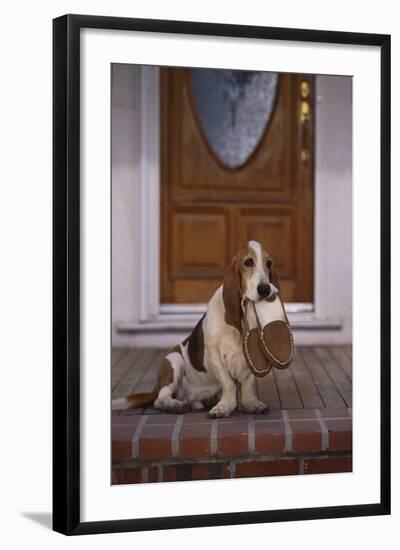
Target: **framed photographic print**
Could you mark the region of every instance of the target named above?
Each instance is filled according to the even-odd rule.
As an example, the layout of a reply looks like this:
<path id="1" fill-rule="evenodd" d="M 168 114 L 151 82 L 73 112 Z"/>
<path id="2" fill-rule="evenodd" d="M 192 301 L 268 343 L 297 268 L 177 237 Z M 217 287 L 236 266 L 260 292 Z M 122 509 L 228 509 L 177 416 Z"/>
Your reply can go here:
<path id="1" fill-rule="evenodd" d="M 54 479 L 54 529 L 66 535 L 386 514 L 390 512 L 390 36 L 383 35 L 74 15 L 54 19 Z"/>

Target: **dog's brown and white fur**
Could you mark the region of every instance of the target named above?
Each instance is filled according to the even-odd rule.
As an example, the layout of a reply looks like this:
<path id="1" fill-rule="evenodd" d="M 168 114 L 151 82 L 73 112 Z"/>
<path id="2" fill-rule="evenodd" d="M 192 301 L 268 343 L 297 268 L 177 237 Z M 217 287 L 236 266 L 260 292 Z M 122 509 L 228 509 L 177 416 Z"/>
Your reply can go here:
<path id="1" fill-rule="evenodd" d="M 225 272 L 224 281 L 211 298 L 207 306 L 207 310 L 190 335 L 179 345 L 173 348 L 166 356 L 160 368 L 157 383 L 153 392 L 133 395 L 113 401 L 112 409 L 126 409 L 150 404 L 159 409 L 170 412 L 182 412 L 204 408 L 212 401 L 216 402 L 209 412 L 210 417 L 227 417 L 238 407 L 242 410 L 253 413 L 263 412 L 267 410 L 267 405 L 256 397 L 254 390 L 255 379 L 246 364 L 242 349 L 242 299 L 247 298 L 253 301 L 264 299 L 279 291 L 277 275 L 272 266 L 272 261 L 266 250 L 256 241 L 250 241 L 240 249 Z"/>

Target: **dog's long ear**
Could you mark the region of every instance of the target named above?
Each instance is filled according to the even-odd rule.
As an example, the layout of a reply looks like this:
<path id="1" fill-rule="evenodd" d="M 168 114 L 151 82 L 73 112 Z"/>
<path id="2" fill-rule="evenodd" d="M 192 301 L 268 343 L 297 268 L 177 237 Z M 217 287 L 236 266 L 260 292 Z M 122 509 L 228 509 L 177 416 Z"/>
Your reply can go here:
<path id="1" fill-rule="evenodd" d="M 237 268 L 236 262 L 236 258 L 234 258 L 229 266 L 225 271 L 223 285 L 223 299 L 225 311 L 225 322 L 234 327 L 242 334 L 242 319 L 241 298 L 240 289 L 241 287 L 240 274 Z"/>
<path id="2" fill-rule="evenodd" d="M 279 274 L 277 270 L 275 268 L 273 264 L 272 263 L 269 272 L 270 283 L 274 285 L 279 291 L 280 292 L 281 288 L 280 290 Z"/>

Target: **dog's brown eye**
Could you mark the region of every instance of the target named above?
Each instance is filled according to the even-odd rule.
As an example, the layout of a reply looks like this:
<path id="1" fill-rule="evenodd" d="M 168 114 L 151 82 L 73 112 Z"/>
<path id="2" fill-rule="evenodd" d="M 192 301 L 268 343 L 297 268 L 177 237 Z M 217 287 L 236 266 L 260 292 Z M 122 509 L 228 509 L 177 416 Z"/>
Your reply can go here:
<path id="1" fill-rule="evenodd" d="M 255 264 L 254 263 L 253 259 L 249 258 L 245 260 L 244 265 L 247 267 L 251 267 Z"/>
<path id="2" fill-rule="evenodd" d="M 267 259 L 266 264 L 267 268 L 271 268 L 272 264 L 272 260 L 271 259 Z"/>

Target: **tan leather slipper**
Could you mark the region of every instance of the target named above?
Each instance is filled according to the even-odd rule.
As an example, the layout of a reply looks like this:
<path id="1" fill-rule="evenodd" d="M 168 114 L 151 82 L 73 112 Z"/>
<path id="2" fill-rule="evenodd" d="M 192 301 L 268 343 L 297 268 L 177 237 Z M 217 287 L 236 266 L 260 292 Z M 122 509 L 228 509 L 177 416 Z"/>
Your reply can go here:
<path id="1" fill-rule="evenodd" d="M 275 295 L 267 300 L 256 302 L 246 301 L 242 306 L 244 311 L 243 322 L 244 326 L 243 345 L 243 351 L 249 368 L 255 376 L 261 377 L 266 376 L 273 366 L 280 369 L 287 368 L 292 361 L 294 348 L 292 331 L 282 303 L 279 296 Z"/>
<path id="2" fill-rule="evenodd" d="M 248 366 L 253 375 L 259 377 L 263 377 L 267 375 L 273 366 L 267 359 L 260 344 L 260 332 L 255 314 L 250 301 L 248 301 L 243 305 L 244 313 L 243 322 L 244 326 L 244 330 L 242 343 L 243 347 L 243 352 Z"/>
<path id="3" fill-rule="evenodd" d="M 273 300 L 258 302 L 253 305 L 259 331 L 260 341 L 261 347 L 267 360 L 272 363 L 274 367 L 281 369 L 289 366 L 293 359 L 294 345 L 292 332 L 283 304 L 277 294 Z"/>

